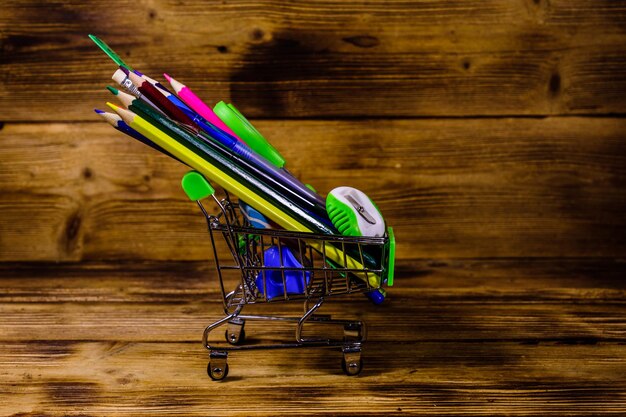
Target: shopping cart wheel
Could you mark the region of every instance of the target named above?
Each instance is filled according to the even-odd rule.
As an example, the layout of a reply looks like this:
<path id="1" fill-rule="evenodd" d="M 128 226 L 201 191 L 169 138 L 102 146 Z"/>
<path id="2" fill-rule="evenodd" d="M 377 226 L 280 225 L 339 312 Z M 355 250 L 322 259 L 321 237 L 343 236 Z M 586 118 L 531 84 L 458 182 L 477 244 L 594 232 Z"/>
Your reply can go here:
<path id="1" fill-rule="evenodd" d="M 362 370 L 363 366 L 363 361 L 361 357 L 361 352 L 360 348 L 343 348 L 342 368 L 345 374 L 349 376 L 354 376 L 359 375 Z"/>
<path id="2" fill-rule="evenodd" d="M 342 368 L 345 374 L 349 376 L 356 376 L 360 374 L 362 370 L 363 366 L 363 360 L 361 359 L 357 360 L 359 361 L 347 363 L 345 359 L 342 358 Z"/>
<path id="3" fill-rule="evenodd" d="M 225 338 L 227 342 L 233 345 L 239 345 L 245 342 L 245 329 L 241 329 L 241 330 L 238 335 L 236 333 L 232 333 L 227 330 L 225 332 Z"/>
<path id="4" fill-rule="evenodd" d="M 228 374 L 229 368 L 227 361 L 227 352 L 211 352 L 210 356 L 210 360 L 207 367 L 207 372 L 209 376 L 212 380 L 217 381 L 225 379 Z"/>
<path id="5" fill-rule="evenodd" d="M 234 319 L 230 321 L 229 320 L 227 329 L 225 332 L 225 338 L 228 343 L 232 345 L 239 345 L 245 342 L 245 337 L 245 328 L 244 330 L 245 321 L 240 319 Z"/>
<path id="6" fill-rule="evenodd" d="M 207 369 L 208 374 L 211 379 L 215 381 L 219 381 L 225 379 L 228 374 L 229 368 L 228 364 L 226 364 L 224 368 L 213 366 L 211 362 L 209 362 Z"/>

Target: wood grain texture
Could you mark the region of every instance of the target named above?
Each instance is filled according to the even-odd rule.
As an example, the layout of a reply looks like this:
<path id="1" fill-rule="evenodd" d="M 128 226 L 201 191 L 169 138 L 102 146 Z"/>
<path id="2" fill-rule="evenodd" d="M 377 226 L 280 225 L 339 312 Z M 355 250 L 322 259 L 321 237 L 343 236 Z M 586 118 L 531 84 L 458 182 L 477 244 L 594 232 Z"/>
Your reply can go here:
<path id="1" fill-rule="evenodd" d="M 290 169 L 304 181 L 312 184 L 323 194 L 337 186 L 348 184 L 366 192 L 380 207 L 387 220 L 396 230 L 399 258 L 430 257 L 599 256 L 604 257 L 623 256 L 626 248 L 626 225 L 623 214 L 626 209 L 626 144 L 623 140 L 626 120 L 611 118 L 550 118 L 524 119 L 329 121 L 260 121 L 257 126 L 286 156 Z M 0 207 L 0 259 L 7 261 L 24 260 L 140 259 L 183 260 L 206 260 L 211 254 L 205 223 L 195 204 L 187 201 L 178 183 L 186 168 L 123 136 L 103 123 L 68 124 L 7 124 L 0 133 Z"/>
<path id="2" fill-rule="evenodd" d="M 248 352 L 230 357 L 231 374 L 223 383 L 211 382 L 205 374 L 206 358 L 198 344 L 178 343 L 38 342 L 24 343 L 0 343 L 0 368 L 7 383 L 1 391 L 6 401 L 0 408 L 5 413 L 43 414 L 52 416 L 72 414 L 124 416 L 183 415 L 188 416 L 225 415 L 414 415 L 556 415 L 623 414 L 626 410 L 624 346 L 613 343 L 570 346 L 551 343 L 529 346 L 512 343 L 459 343 L 452 347 L 444 343 L 420 343 L 414 351 L 389 348 L 387 344 L 370 343 L 365 358 L 368 368 L 361 377 L 346 380 L 339 367 L 340 352 L 321 350 L 274 351 L 269 355 L 263 352 Z"/>
<path id="3" fill-rule="evenodd" d="M 445 1 L 225 1 L 113 0 L 105 2 L 10 0 L 0 6 L 0 416 L 401 415 L 626 415 L 626 118 L 626 1 L 593 0 Z M 203 216 L 181 192 L 179 182 L 186 168 L 96 122 L 92 110 L 111 98 L 105 89 L 115 65 L 86 37 L 92 32 L 111 44 L 130 64 L 158 79 L 164 70 L 186 83 L 211 104 L 221 99 L 234 102 L 287 158 L 289 170 L 324 194 L 338 185 L 359 187 L 377 202 L 398 239 L 396 282 L 383 306 L 373 306 L 360 295 L 328 299 L 320 312 L 339 318 L 359 318 L 370 324 L 362 376 L 348 379 L 340 370 L 340 351 L 308 349 L 235 352 L 229 356 L 230 374 L 224 383 L 212 383 L 205 373 L 208 356 L 200 341 L 204 326 L 222 317 L 220 294 Z M 270 326 L 248 322 L 245 333 L 250 344 L 294 339 L 294 328 L 284 321 Z M 301 315 L 301 304 L 273 304 L 245 308 L 247 313 Z M 342 330 L 317 327 L 306 330 L 340 338 Z M 223 342 L 223 332 L 216 332 L 210 341 Z"/>
<path id="4" fill-rule="evenodd" d="M 573 304 L 582 297 L 586 303 L 616 302 L 623 298 L 624 283 L 623 276 L 626 265 L 623 259 L 569 258 L 497 259 L 423 259 L 401 260 L 396 269 L 397 284 L 391 289 L 392 299 L 404 292 L 409 292 L 425 302 L 485 303 L 494 298 L 512 301 L 522 304 L 563 302 Z M 84 262 L 75 263 L 23 262 L 0 262 L 0 301 L 4 303 L 17 303 L 26 304 L 114 302 L 119 303 L 199 303 L 219 299 L 219 292 L 213 263 L 202 261 L 168 261 Z"/>
<path id="5" fill-rule="evenodd" d="M 370 340 L 382 342 L 401 342 L 479 340 L 500 340 L 601 341 L 623 341 L 626 337 L 624 321 L 626 287 L 622 279 L 626 267 L 623 262 L 604 260 L 581 260 L 553 259 L 536 261 L 500 260 L 402 261 L 398 267 L 397 285 L 390 289 L 389 299 L 382 307 L 372 306 L 363 296 L 329 299 L 322 312 L 360 318 L 370 322 Z M 77 340 L 96 340 L 144 342 L 153 340 L 184 342 L 197 341 L 204 326 L 220 318 L 221 304 L 216 274 L 212 265 L 205 262 L 179 263 L 146 262 L 116 265 L 87 263 L 54 266 L 49 264 L 0 264 L 2 280 L 0 314 L 3 318 L 0 341 L 66 340 L 69 333 Z M 294 328 L 277 324 L 270 327 L 260 325 L 254 332 L 256 340 L 270 340 L 277 334 L 290 336 Z M 301 314 L 301 304 L 279 303 L 252 307 L 253 311 L 286 314 Z M 236 282 L 227 280 L 227 288 L 235 288 Z"/>
<path id="6" fill-rule="evenodd" d="M 0 112 L 3 121 L 30 120 L 89 120 L 91 109 L 107 96 L 103 89 L 115 69 L 111 61 L 85 36 L 93 32 L 109 43 L 131 64 L 156 78 L 165 71 L 184 81 L 208 101 L 231 100 L 249 116 L 265 118 L 415 116 L 605 114 L 626 112 L 626 59 L 626 3 L 622 1 L 565 0 L 398 2 L 369 1 L 315 2 L 246 1 L 226 2 L 187 1 L 183 3 L 161 0 L 132 2 L 110 1 L 105 3 L 16 1 L 5 2 L 0 17 Z"/>
<path id="7" fill-rule="evenodd" d="M 203 326 L 219 317 L 215 277 L 205 262 L 87 263 L 68 264 L 0 263 L 0 373 L 2 377 L 0 411 L 4 415 L 110 415 L 117 416 L 180 415 L 261 415 L 305 414 L 346 415 L 410 414 L 439 415 L 556 415 L 623 414 L 626 410 L 626 321 L 625 262 L 617 260 L 581 259 L 530 260 L 417 260 L 400 262 L 397 286 L 390 289 L 389 303 L 376 307 L 359 297 L 330 300 L 323 309 L 337 316 L 365 318 L 370 325 L 370 339 L 364 347 L 365 370 L 357 379 L 343 376 L 339 367 L 340 353 L 334 350 L 236 351 L 229 356 L 230 376 L 222 383 L 211 382 L 205 374 L 207 355 L 199 342 Z M 248 326 L 248 337 L 256 343 L 290 335 L 287 328 Z M 294 307 L 275 304 L 256 309 L 265 313 L 300 311 Z"/>

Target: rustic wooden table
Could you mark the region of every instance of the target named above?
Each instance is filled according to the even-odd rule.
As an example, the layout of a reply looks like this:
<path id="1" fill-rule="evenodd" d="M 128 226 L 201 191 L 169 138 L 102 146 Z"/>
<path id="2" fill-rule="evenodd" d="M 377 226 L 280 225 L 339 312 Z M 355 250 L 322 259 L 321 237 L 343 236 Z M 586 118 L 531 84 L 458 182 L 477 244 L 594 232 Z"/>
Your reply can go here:
<path id="1" fill-rule="evenodd" d="M 229 356 L 230 374 L 223 382 L 212 382 L 206 374 L 207 354 L 200 341 L 204 326 L 220 317 L 220 305 L 215 273 L 207 263 L 95 263 L 60 265 L 2 265 L 0 284 L 0 377 L 2 381 L 0 408 L 1 415 L 96 415 L 139 416 L 167 415 L 388 414 L 417 413 L 427 415 L 508 415 L 626 413 L 626 263 L 583 260 L 537 261 L 475 260 L 445 261 L 401 261 L 396 282 L 385 305 L 375 307 L 361 297 L 330 300 L 322 310 L 337 316 L 362 318 L 370 324 L 370 338 L 364 349 L 364 370 L 359 377 L 347 377 L 341 372 L 339 350 L 311 349 L 235 352 Z M 246 326 L 250 342 L 268 341 L 276 337 L 294 337 L 290 328 Z M 275 303 L 272 311 L 286 313 L 295 310 Z"/>
<path id="2" fill-rule="evenodd" d="M 106 2 L 10 0 L 0 6 L 0 416 L 135 416 L 328 414 L 555 415 L 626 414 L 626 4 L 623 0 L 274 1 L 110 0 Z M 338 351 L 311 349 L 231 354 L 229 379 L 217 384 L 206 376 L 207 355 L 200 343 L 203 327 L 220 317 L 220 305 L 204 220 L 179 187 L 186 167 L 116 133 L 92 113 L 112 97 L 104 88 L 116 68 L 86 36 L 90 32 L 106 40 L 129 64 L 157 79 L 164 70 L 186 84 L 211 105 L 220 100 L 234 103 L 287 159 L 289 170 L 324 194 L 342 184 L 362 189 L 375 201 L 397 234 L 397 281 L 384 305 L 375 308 L 361 297 L 331 300 L 320 313 L 365 319 L 371 326 L 363 373 L 354 379 L 342 375 Z M 247 327 L 252 343 L 294 336 L 286 327 Z M 300 311 L 299 306 L 277 305 L 278 312 Z"/>

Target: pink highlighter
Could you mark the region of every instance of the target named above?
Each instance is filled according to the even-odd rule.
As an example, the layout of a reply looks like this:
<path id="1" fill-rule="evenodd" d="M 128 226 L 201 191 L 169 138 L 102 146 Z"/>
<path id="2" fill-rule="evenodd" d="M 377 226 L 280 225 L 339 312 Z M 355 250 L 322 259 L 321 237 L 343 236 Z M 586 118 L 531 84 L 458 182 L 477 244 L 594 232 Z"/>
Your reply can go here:
<path id="1" fill-rule="evenodd" d="M 242 139 L 237 136 L 235 132 L 231 129 L 217 116 L 213 110 L 209 107 L 189 88 L 168 75 L 164 73 L 164 77 L 168 80 L 175 92 L 180 98 L 186 104 L 193 110 L 212 124 L 222 130 L 231 135 L 241 142 L 245 143 Z"/>

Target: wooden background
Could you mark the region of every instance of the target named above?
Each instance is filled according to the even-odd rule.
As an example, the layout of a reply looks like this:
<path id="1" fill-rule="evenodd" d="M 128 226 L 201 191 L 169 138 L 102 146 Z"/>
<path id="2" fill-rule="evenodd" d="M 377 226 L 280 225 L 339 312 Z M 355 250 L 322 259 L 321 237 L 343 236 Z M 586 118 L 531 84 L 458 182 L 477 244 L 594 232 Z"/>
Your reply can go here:
<path id="1" fill-rule="evenodd" d="M 351 413 L 498 414 L 555 414 L 626 413 L 626 44 L 626 2 L 581 0 L 439 1 L 218 1 L 4 1 L 0 10 L 0 405 L 1 415 L 155 415 Z M 374 308 L 358 297 L 329 304 L 329 312 L 365 318 L 371 325 L 372 340 L 366 346 L 364 375 L 352 380 L 341 375 L 337 353 L 310 350 L 232 355 L 229 382 L 215 384 L 204 375 L 207 356 L 199 343 L 202 327 L 219 317 L 218 297 L 204 220 L 178 187 L 185 167 L 125 138 L 98 119 L 92 108 L 103 108 L 114 65 L 88 38 L 90 32 L 104 39 L 130 64 L 157 79 L 166 70 L 212 104 L 220 99 L 234 103 L 287 158 L 289 170 L 324 193 L 341 184 L 357 187 L 375 199 L 398 239 L 398 278 L 386 305 Z M 256 332 L 257 340 L 270 340 L 272 328 Z"/>

